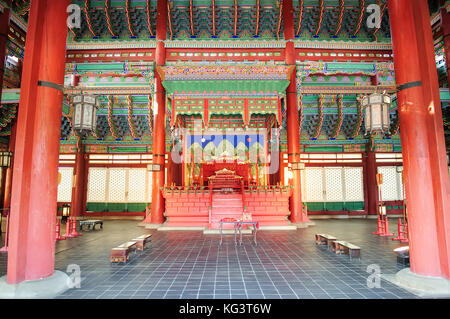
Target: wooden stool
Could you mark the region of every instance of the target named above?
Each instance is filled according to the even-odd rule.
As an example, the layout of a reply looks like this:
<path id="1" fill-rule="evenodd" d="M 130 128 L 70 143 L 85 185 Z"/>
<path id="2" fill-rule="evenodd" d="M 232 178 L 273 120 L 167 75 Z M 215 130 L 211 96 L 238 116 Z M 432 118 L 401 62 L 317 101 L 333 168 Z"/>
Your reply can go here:
<path id="1" fill-rule="evenodd" d="M 144 234 L 146 235 L 142 235 L 134 239 L 131 240 L 137 243 L 136 244 L 137 250 L 142 251 L 146 248 L 152 245 L 152 238 L 151 240 L 152 235 L 150 234 Z"/>

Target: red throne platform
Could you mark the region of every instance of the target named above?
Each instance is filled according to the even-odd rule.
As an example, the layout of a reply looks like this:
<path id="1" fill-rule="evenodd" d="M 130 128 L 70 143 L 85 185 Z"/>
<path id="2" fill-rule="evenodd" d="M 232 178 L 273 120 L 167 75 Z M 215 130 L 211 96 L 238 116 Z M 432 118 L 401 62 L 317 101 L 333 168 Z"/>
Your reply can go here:
<path id="1" fill-rule="evenodd" d="M 235 171 L 229 170 L 225 168 L 215 172 L 215 175 L 208 177 L 208 184 L 210 187 L 210 189 L 228 189 L 233 190 L 242 188 L 243 177 L 235 174 Z"/>
<path id="2" fill-rule="evenodd" d="M 216 172 L 223 171 L 224 169 L 230 171 L 234 172 L 235 175 L 242 177 L 245 185 L 248 185 L 249 179 L 249 171 L 250 167 L 247 162 L 239 162 L 233 157 L 224 156 L 220 158 L 213 161 L 209 161 L 202 163 L 202 168 L 203 184 L 208 186 L 208 179 L 216 174 Z"/>
<path id="3" fill-rule="evenodd" d="M 244 213 L 251 216 L 251 220 L 259 222 L 260 226 L 284 226 L 289 225 L 288 217 L 290 213 L 289 206 L 289 198 L 291 194 L 291 188 L 280 186 L 249 186 L 250 166 L 248 162 L 238 162 L 235 157 L 223 156 L 218 159 L 202 163 L 202 171 L 200 180 L 204 182 L 202 186 L 181 187 L 183 186 L 166 187 L 161 191 L 165 200 L 165 215 L 167 219 L 166 227 L 207 227 L 211 229 L 218 229 L 220 220 L 224 218 L 230 218 L 242 221 Z"/>
<path id="4" fill-rule="evenodd" d="M 225 218 L 229 218 L 242 219 L 244 210 L 252 216 L 252 220 L 258 221 L 261 226 L 284 226 L 289 225 L 288 217 L 290 213 L 289 208 L 289 199 L 292 190 L 288 187 L 272 186 L 270 187 L 260 187 L 246 188 L 243 194 L 236 192 L 225 193 L 215 190 L 210 190 L 209 187 L 167 187 L 162 190 L 165 201 L 165 215 L 167 218 L 167 227 L 206 227 L 214 229 L 218 228 L 220 219 Z"/>

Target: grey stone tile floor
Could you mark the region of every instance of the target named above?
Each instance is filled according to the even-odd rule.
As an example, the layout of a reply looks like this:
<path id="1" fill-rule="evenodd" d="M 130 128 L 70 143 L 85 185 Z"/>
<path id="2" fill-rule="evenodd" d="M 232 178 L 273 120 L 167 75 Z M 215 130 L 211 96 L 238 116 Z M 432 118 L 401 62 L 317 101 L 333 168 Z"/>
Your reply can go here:
<path id="1" fill-rule="evenodd" d="M 367 272 L 367 267 L 373 264 L 378 265 L 382 274 L 394 274 L 404 267 L 396 262 L 393 249 L 404 244 L 370 234 L 376 227 L 376 220 L 347 219 L 343 220 L 315 220 L 316 226 L 294 231 L 258 231 L 258 245 L 254 245 L 250 236 L 244 238 L 243 245 L 234 245 L 233 236 L 225 236 L 223 245 L 219 245 L 219 235 L 205 235 L 199 231 L 163 231 L 148 230 L 138 226 L 138 221 L 105 221 L 103 230 L 87 231 L 80 237 L 57 242 L 56 251 L 55 269 L 66 271 L 69 264 L 80 265 L 81 275 L 81 287 L 71 289 L 56 298 L 66 299 L 264 299 L 393 299 L 418 298 L 414 295 L 382 279 L 379 288 L 368 288 L 367 281 L 371 273 Z M 153 233 L 153 248 L 139 252 L 126 264 L 110 264 L 109 259 L 110 249 L 143 233 Z M 346 255 L 337 255 L 315 244 L 314 235 L 324 232 L 361 247 L 361 259 L 351 259 Z M 0 276 L 6 275 L 6 254 L 0 254 Z"/>

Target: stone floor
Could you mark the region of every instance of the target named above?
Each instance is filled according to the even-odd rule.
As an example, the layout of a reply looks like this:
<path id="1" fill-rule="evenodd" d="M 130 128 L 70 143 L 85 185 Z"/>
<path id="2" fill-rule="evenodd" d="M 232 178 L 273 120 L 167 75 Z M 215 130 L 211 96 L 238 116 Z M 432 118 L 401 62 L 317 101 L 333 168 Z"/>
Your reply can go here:
<path id="1" fill-rule="evenodd" d="M 92 298 L 109 299 L 113 298 L 154 299 L 166 298 L 235 299 L 255 298 L 316 299 L 342 298 L 347 299 L 376 299 L 417 298 L 416 296 L 382 279 L 379 288 L 368 288 L 367 281 L 370 275 L 367 271 L 368 266 L 374 264 L 379 266 L 382 274 L 393 274 L 403 268 L 397 262 L 393 249 L 399 246 L 397 242 L 369 234 L 375 229 L 375 220 L 317 220 L 314 227 L 292 231 L 259 231 L 257 247 L 253 244 L 250 237 L 244 237 L 243 246 L 235 246 L 233 236 L 225 236 L 223 246 L 219 245 L 219 235 L 204 235 L 199 231 L 178 231 L 164 232 L 144 229 L 135 221 L 105 221 L 103 230 L 85 232 L 82 237 L 58 242 L 56 246 L 56 269 L 66 271 L 69 264 L 78 264 L 81 270 L 81 288 L 70 290 L 57 298 Z M 111 248 L 144 233 L 153 233 L 153 247 L 135 256 L 126 264 L 111 264 L 108 259 Z M 314 233 L 325 232 L 361 247 L 361 258 L 351 260 L 347 255 L 337 255 L 315 244 Z M 6 254 L 0 254 L 0 277 L 6 273 Z"/>

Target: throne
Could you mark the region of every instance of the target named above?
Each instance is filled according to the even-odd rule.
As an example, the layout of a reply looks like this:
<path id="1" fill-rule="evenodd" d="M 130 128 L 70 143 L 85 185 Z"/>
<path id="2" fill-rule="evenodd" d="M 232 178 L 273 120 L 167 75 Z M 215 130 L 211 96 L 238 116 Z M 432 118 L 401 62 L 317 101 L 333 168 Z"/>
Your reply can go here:
<path id="1" fill-rule="evenodd" d="M 226 168 L 215 172 L 215 175 L 208 177 L 208 181 L 211 188 L 216 189 L 223 189 L 228 190 L 239 189 L 244 177 L 236 175 L 235 171 L 229 170 Z"/>
<path id="2" fill-rule="evenodd" d="M 248 162 L 238 162 L 238 158 L 235 156 L 230 156 L 225 151 L 221 156 L 217 157 L 213 157 L 212 161 L 207 161 L 202 163 L 202 169 L 204 181 L 205 185 L 207 181 L 210 184 L 210 177 L 215 177 L 213 176 L 219 175 L 219 179 L 227 178 L 230 179 L 230 177 L 225 177 L 225 175 L 234 175 L 241 180 L 243 180 L 245 184 L 248 184 L 249 166 Z"/>

